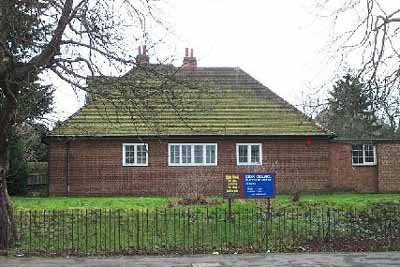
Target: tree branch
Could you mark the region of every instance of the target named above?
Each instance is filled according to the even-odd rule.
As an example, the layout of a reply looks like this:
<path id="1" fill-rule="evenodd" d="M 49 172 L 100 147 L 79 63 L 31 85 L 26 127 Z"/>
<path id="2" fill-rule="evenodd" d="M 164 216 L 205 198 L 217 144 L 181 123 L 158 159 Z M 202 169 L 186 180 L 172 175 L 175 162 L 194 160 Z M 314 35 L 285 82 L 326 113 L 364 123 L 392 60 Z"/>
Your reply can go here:
<path id="1" fill-rule="evenodd" d="M 102 50 L 92 45 L 79 42 L 71 40 L 64 40 L 66 41 L 61 41 L 61 45 L 74 45 L 84 47 L 97 52 L 107 58 L 109 58 L 122 63 L 127 64 L 133 64 L 137 63 L 133 60 L 128 60 L 115 56 L 108 52 Z"/>
<path id="2" fill-rule="evenodd" d="M 71 15 L 73 10 L 73 0 L 65 0 L 62 11 L 61 16 L 59 20 L 56 28 L 50 41 L 46 47 L 41 53 L 34 57 L 26 64 L 21 65 L 19 68 L 16 68 L 16 78 L 19 80 L 24 80 L 29 79 L 30 73 L 41 68 L 45 67 L 50 64 L 56 54 L 57 55 L 60 51 L 60 46 L 63 34 L 72 17 Z"/>
<path id="3" fill-rule="evenodd" d="M 55 68 L 53 67 L 49 69 L 56 74 L 59 78 L 73 86 L 82 90 L 86 91 L 86 88 L 79 84 L 66 77 L 60 72 Z"/>
<path id="4" fill-rule="evenodd" d="M 54 32 L 53 36 L 46 49 L 45 49 L 38 55 L 36 57 L 32 58 L 29 64 L 35 66 L 36 68 L 44 66 L 50 63 L 53 57 L 58 53 L 59 53 L 62 37 L 66 27 L 71 19 L 70 15 L 71 15 L 73 3 L 73 0 L 66 0 L 64 5 L 63 10 L 56 29 Z"/>

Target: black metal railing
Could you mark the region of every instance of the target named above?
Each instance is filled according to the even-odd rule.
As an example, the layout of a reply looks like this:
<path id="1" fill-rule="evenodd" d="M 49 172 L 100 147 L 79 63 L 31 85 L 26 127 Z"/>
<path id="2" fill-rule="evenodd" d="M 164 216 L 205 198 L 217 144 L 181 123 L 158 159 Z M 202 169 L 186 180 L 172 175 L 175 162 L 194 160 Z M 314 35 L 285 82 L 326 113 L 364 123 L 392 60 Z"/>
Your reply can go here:
<path id="1" fill-rule="evenodd" d="M 190 209 L 168 208 L 149 210 L 89 209 L 70 210 L 16 211 L 17 230 L 19 238 L 15 248 L 18 253 L 47 255 L 52 254 L 75 254 L 79 255 L 112 254 L 169 253 L 173 252 L 196 253 L 240 251 L 256 252 L 271 251 L 292 251 L 314 242 L 329 242 L 333 240 L 380 240 L 389 246 L 395 244 L 390 240 L 397 240 L 400 235 L 399 204 L 384 208 L 378 207 L 360 210 L 352 209 L 310 208 L 294 208 L 265 210 L 261 208 L 238 209 L 229 214 L 227 209 L 219 208 L 196 208 Z"/>

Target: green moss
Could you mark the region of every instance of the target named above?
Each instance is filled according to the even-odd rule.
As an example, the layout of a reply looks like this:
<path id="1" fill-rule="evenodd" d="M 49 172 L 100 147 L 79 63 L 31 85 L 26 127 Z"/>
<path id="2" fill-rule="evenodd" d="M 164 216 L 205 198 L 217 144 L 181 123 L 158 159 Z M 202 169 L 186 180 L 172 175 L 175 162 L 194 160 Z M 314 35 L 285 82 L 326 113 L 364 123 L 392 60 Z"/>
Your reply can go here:
<path id="1" fill-rule="evenodd" d="M 300 112 L 240 69 L 230 68 L 204 68 L 194 73 L 181 75 L 185 83 L 166 84 L 163 93 L 159 92 L 160 88 L 155 87 L 163 84 L 156 82 L 157 77 L 148 77 L 149 82 L 145 82 L 146 77 L 137 72 L 120 80 L 113 79 L 96 91 L 109 92 L 108 98 L 97 98 L 52 132 L 52 136 L 63 136 L 102 135 L 110 136 L 127 135 L 143 135 L 182 134 L 189 135 L 194 134 L 249 135 L 327 135 L 328 133 L 306 117 Z M 192 80 L 192 85 L 185 82 Z M 92 83 L 92 87 L 100 85 Z"/>

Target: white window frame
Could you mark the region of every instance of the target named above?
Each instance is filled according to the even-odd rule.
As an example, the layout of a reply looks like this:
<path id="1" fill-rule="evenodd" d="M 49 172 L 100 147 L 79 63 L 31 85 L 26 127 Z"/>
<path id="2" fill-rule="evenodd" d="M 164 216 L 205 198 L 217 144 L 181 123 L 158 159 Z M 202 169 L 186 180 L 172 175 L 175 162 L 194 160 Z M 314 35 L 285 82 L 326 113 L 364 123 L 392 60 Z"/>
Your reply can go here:
<path id="1" fill-rule="evenodd" d="M 218 162 L 218 144 L 216 143 L 168 143 L 168 166 L 217 166 Z M 182 145 L 190 145 L 191 147 L 191 163 L 182 163 Z M 215 162 L 213 163 L 206 163 L 206 147 L 209 145 L 213 145 L 215 148 Z M 197 146 L 195 145 L 199 145 L 203 146 L 203 163 L 195 163 L 194 160 L 194 155 L 195 151 L 194 146 Z M 172 164 L 170 155 L 171 147 L 172 146 L 176 146 L 180 146 L 179 153 L 180 163 L 173 163 Z"/>
<path id="2" fill-rule="evenodd" d="M 237 143 L 236 146 L 236 162 L 238 166 L 249 166 L 258 165 L 258 166 L 263 164 L 263 156 L 262 158 L 263 152 L 262 147 L 262 143 Z M 247 154 L 248 152 L 248 161 L 246 162 L 239 162 L 239 146 L 243 146 L 241 145 L 246 145 L 248 149 Z M 257 145 L 260 147 L 259 151 L 260 155 L 259 156 L 260 162 L 251 162 L 251 146 L 253 145 Z"/>
<path id="3" fill-rule="evenodd" d="M 375 166 L 377 164 L 376 155 L 376 146 L 373 144 L 352 144 L 351 157 L 353 167 L 354 166 Z M 363 163 L 354 163 L 353 160 L 353 145 L 362 145 L 363 159 Z M 366 162 L 365 159 L 366 158 L 365 151 L 365 146 L 368 146 L 366 145 L 371 145 L 373 146 L 374 160 L 373 162 Z"/>
<path id="4" fill-rule="evenodd" d="M 122 164 L 124 167 L 147 166 L 148 166 L 149 151 L 147 143 L 125 143 L 121 146 L 123 146 L 123 151 Z M 137 147 L 139 146 L 143 146 L 143 144 L 146 148 L 146 163 L 137 163 L 137 154 L 138 152 Z M 134 146 L 135 148 L 135 152 L 134 163 L 126 163 L 126 147 L 129 146 Z"/>

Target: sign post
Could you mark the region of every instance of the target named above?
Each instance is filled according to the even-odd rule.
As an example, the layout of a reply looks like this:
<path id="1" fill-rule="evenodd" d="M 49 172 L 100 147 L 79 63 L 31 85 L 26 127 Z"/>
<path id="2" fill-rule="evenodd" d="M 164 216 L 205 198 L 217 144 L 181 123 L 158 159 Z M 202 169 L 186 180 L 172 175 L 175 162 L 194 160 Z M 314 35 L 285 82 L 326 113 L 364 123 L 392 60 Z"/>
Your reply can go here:
<path id="1" fill-rule="evenodd" d="M 225 175 L 224 184 L 224 197 L 228 199 L 228 218 L 230 222 L 232 219 L 232 199 L 234 198 L 238 198 L 240 195 L 240 176 L 236 174 L 227 174 Z"/>
<path id="2" fill-rule="evenodd" d="M 271 198 L 275 197 L 275 173 L 246 173 L 241 175 L 242 183 L 241 198 L 267 199 L 267 215 L 270 216 L 271 214 Z"/>
<path id="3" fill-rule="evenodd" d="M 267 212 L 270 216 L 271 206 L 270 199 L 275 197 L 275 173 L 245 173 L 243 174 L 226 174 L 224 178 L 224 197 L 228 199 L 228 207 L 229 221 L 233 220 L 232 219 L 232 199 L 236 198 L 263 199 L 267 199 Z"/>
<path id="4" fill-rule="evenodd" d="M 242 175 L 242 185 L 241 197 L 246 198 L 252 198 L 259 199 L 270 198 L 275 196 L 275 175 L 272 173 L 246 173 Z"/>

